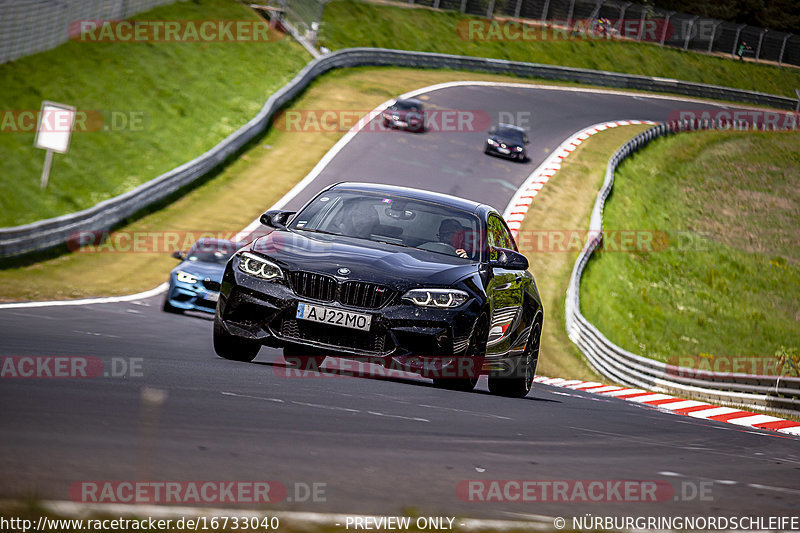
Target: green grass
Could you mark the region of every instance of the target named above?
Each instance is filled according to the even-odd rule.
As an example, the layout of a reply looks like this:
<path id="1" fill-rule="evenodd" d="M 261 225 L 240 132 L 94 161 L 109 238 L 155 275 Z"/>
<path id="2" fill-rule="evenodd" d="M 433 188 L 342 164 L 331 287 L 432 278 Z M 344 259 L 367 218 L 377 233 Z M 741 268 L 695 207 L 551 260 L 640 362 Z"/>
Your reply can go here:
<path id="1" fill-rule="evenodd" d="M 70 41 L 54 49 L 0 66 L 0 110 L 38 110 L 45 99 L 73 105 L 80 110 L 102 110 L 107 118 L 111 112 L 142 118 L 141 127 L 108 131 L 74 132 L 68 154 L 55 154 L 48 190 L 38 189 L 45 152 L 33 148 L 34 132 L 0 131 L 0 226 L 14 226 L 83 209 L 129 190 L 205 152 L 254 116 L 270 95 L 291 79 L 310 58 L 289 36 L 277 42 L 161 43 L 97 43 Z M 153 9 L 134 18 L 145 19 L 213 19 L 230 20 L 259 19 L 252 10 L 233 0 L 193 0 Z"/>
<path id="2" fill-rule="evenodd" d="M 326 5 L 321 32 L 321 44 L 332 49 L 360 46 L 380 47 L 496 58 L 673 78 L 795 97 L 794 89 L 800 86 L 800 69 L 734 61 L 730 59 L 660 47 L 654 44 L 642 44 L 630 42 L 588 40 L 564 40 L 488 41 L 466 40 L 467 32 L 459 32 L 459 23 L 478 18 L 458 13 L 385 5 L 352 0 L 336 0 Z"/>
<path id="3" fill-rule="evenodd" d="M 776 358 L 777 351 L 796 358 L 800 340 L 800 133 L 703 132 L 682 134 L 656 141 L 621 166 L 604 213 L 605 229 L 661 230 L 672 238 L 660 240 L 655 252 L 603 253 L 589 263 L 581 285 L 581 310 L 609 339 L 632 352 L 675 363 L 678 357 L 724 361 L 754 357 Z"/>

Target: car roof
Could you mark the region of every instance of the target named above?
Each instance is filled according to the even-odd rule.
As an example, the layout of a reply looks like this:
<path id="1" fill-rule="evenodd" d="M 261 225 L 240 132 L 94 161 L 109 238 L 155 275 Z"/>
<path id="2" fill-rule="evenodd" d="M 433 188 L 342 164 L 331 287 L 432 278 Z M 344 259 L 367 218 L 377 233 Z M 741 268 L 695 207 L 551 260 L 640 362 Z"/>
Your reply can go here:
<path id="1" fill-rule="evenodd" d="M 330 189 L 372 193 L 385 193 L 400 196 L 411 199 L 429 201 L 466 211 L 477 213 L 482 209 L 494 210 L 490 206 L 458 197 L 445 194 L 407 187 L 372 183 L 356 182 L 341 182 L 330 187 Z"/>
<path id="2" fill-rule="evenodd" d="M 420 106 L 424 105 L 423 104 L 419 99 L 413 98 L 397 98 L 394 103 L 403 103 L 412 104 Z"/>
<path id="3" fill-rule="evenodd" d="M 503 123 L 498 123 L 497 127 L 500 128 L 514 130 L 518 131 L 522 133 L 526 133 L 526 129 L 511 124 Z"/>

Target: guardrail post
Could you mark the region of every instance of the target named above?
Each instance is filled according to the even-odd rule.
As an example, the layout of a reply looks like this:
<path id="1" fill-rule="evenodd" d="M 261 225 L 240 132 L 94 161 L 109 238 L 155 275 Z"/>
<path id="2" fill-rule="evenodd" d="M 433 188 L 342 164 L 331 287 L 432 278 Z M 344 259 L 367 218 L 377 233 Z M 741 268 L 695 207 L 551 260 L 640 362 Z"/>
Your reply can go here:
<path id="1" fill-rule="evenodd" d="M 466 9 L 467 0 L 461 0 L 460 11 L 461 13 L 465 13 Z"/>
<path id="2" fill-rule="evenodd" d="M 567 20 L 567 30 L 571 32 L 572 28 L 572 21 L 574 13 L 575 0 L 571 0 L 570 3 Z"/>
<path id="3" fill-rule="evenodd" d="M 721 25 L 722 21 L 719 21 L 713 26 L 712 33 L 707 51 L 707 53 L 711 54 L 716 34 L 717 28 Z"/>
<path id="4" fill-rule="evenodd" d="M 521 10 L 523 0 L 517 0 L 517 3 L 515 9 L 514 16 L 515 18 L 519 18 Z"/>
<path id="5" fill-rule="evenodd" d="M 742 24 L 737 28 L 735 37 L 733 41 L 733 45 L 731 53 L 731 56 L 734 60 L 736 56 L 736 49 L 739 43 L 739 37 L 742 29 L 746 27 L 746 24 Z"/>
<path id="6" fill-rule="evenodd" d="M 700 18 L 699 16 L 694 16 L 691 20 L 689 24 L 689 27 L 687 31 L 683 49 L 688 51 L 688 47 L 691 36 L 692 30 L 696 20 Z"/>
<path id="7" fill-rule="evenodd" d="M 495 5 L 495 0 L 490 0 L 489 3 L 487 11 L 486 18 L 491 19 L 492 17 Z"/>
<path id="8" fill-rule="evenodd" d="M 440 0 L 435 0 L 433 6 L 434 9 L 439 9 L 440 4 Z"/>
<path id="9" fill-rule="evenodd" d="M 662 32 L 662 34 L 660 42 L 660 46 L 663 47 L 665 43 L 666 36 L 669 26 L 669 21 L 671 17 L 675 14 L 675 11 L 670 11 L 667 15 Z"/>
<path id="10" fill-rule="evenodd" d="M 625 13 L 630 5 L 632 5 L 632 2 L 626 2 L 621 6 L 620 11 L 620 21 L 623 21 L 625 14 Z"/>
<path id="11" fill-rule="evenodd" d="M 782 42 L 781 48 L 778 61 L 778 67 L 782 66 L 782 61 L 784 54 L 787 40 L 793 35 L 791 34 L 787 34 L 784 38 Z"/>
<path id="12" fill-rule="evenodd" d="M 759 36 L 759 39 L 756 52 L 755 58 L 755 62 L 759 61 L 760 52 L 762 47 L 762 45 L 764 35 L 770 30 L 764 29 Z"/>
<path id="13" fill-rule="evenodd" d="M 642 38 L 642 35 L 644 31 L 644 26 L 646 19 L 647 11 L 643 7 L 642 12 L 642 14 L 640 19 L 640 23 L 638 35 L 637 42 L 641 42 Z"/>
<path id="14" fill-rule="evenodd" d="M 800 89 L 795 89 L 798 100 L 795 110 L 795 115 L 800 115 Z"/>
<path id="15" fill-rule="evenodd" d="M 544 22 L 546 21 L 546 18 L 550 3 L 550 0 L 546 0 L 543 9 L 541 17 L 541 21 Z"/>

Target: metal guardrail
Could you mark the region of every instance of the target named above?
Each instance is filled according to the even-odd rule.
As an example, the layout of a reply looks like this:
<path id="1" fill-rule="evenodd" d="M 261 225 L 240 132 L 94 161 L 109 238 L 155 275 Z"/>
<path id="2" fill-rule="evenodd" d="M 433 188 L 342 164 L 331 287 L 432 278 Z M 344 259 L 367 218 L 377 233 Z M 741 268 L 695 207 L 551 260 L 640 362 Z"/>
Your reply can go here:
<path id="1" fill-rule="evenodd" d="M 445 68 L 516 75 L 522 77 L 575 82 L 601 86 L 642 90 L 749 103 L 784 109 L 794 109 L 795 101 L 786 97 L 703 84 L 668 79 L 548 65 L 442 54 L 367 48 L 351 48 L 328 54 L 312 61 L 292 80 L 269 98 L 256 116 L 213 148 L 200 156 L 123 194 L 81 211 L 16 227 L 0 228 L 0 257 L 16 257 L 73 242 L 79 232 L 98 232 L 107 231 L 146 208 L 161 201 L 183 188 L 204 177 L 266 130 L 274 113 L 305 89 L 314 78 L 332 69 L 359 66 L 396 66 L 420 68 Z"/>
<path id="2" fill-rule="evenodd" d="M 579 297 L 581 276 L 592 254 L 602 242 L 603 212 L 605 202 L 613 187 L 614 173 L 621 162 L 654 139 L 677 132 L 711 127 L 730 128 L 732 124 L 693 121 L 689 122 L 675 122 L 656 126 L 640 134 L 624 145 L 611 157 L 607 165 L 604 183 L 599 193 L 592 212 L 589 233 L 595 237 L 586 244 L 574 265 L 566 296 L 565 308 L 567 332 L 570 338 L 581 350 L 594 368 L 606 377 L 628 386 L 640 387 L 651 390 L 682 394 L 735 404 L 745 404 L 781 412 L 800 413 L 800 377 L 751 375 L 738 373 L 718 373 L 671 365 L 628 352 L 610 341 L 581 314 Z"/>

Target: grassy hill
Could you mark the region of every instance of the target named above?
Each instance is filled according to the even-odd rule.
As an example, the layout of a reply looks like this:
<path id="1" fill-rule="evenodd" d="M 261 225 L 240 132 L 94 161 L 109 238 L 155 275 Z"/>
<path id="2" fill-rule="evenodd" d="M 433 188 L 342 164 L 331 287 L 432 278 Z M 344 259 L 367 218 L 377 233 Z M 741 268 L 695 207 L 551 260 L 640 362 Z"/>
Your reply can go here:
<path id="1" fill-rule="evenodd" d="M 674 363 L 679 356 L 731 361 L 733 357 L 746 364 L 745 358 L 775 357 L 776 353 L 797 354 L 800 347 L 800 208 L 800 133 L 703 132 L 658 139 L 619 168 L 612 193 L 604 211 L 604 229 L 656 230 L 669 237 L 652 249 L 635 249 L 630 253 L 601 253 L 590 261 L 580 287 L 583 314 L 614 342 L 633 352 Z"/>
<path id="2" fill-rule="evenodd" d="M 758 91 L 796 98 L 794 88 L 800 88 L 800 69 L 734 61 L 729 59 L 668 48 L 662 48 L 654 44 L 586 39 L 556 40 L 529 39 L 505 40 L 468 40 L 464 25 L 478 17 L 458 13 L 373 3 L 356 0 L 334 0 L 326 5 L 321 32 L 321 44 L 332 49 L 360 46 L 380 47 L 496 58 L 672 78 Z M 487 29 L 476 35 L 491 35 Z"/>
<path id="3" fill-rule="evenodd" d="M 72 105 L 87 113 L 87 131 L 73 133 L 69 153 L 55 156 L 48 190 L 38 189 L 45 153 L 33 147 L 34 131 L 19 120 L 4 123 L 0 136 L 0 226 L 13 226 L 82 209 L 131 189 L 205 152 L 255 115 L 269 96 L 294 76 L 310 58 L 300 46 L 287 37 L 277 41 L 210 42 L 68 42 L 56 48 L 0 66 L 0 109 L 13 111 L 3 117 L 18 117 L 21 110 L 38 111 L 44 99 Z M 194 0 L 157 8 L 134 17 L 145 20 L 259 20 L 252 10 L 233 0 Z"/>

